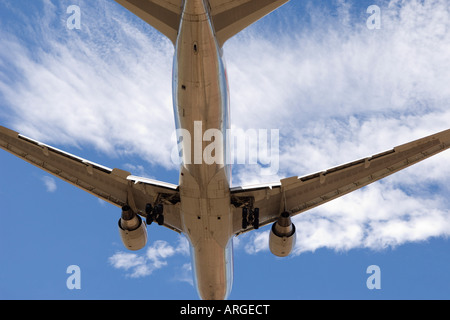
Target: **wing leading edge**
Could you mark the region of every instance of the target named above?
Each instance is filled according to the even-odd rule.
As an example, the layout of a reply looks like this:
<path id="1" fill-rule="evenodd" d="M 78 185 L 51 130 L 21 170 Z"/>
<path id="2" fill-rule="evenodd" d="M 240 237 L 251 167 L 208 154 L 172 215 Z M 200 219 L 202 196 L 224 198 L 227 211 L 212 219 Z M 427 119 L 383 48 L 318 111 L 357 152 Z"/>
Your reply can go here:
<path id="1" fill-rule="evenodd" d="M 251 187 L 238 187 L 231 190 L 234 213 L 233 230 L 236 235 L 252 230 L 252 226 L 242 228 L 241 208 L 250 205 L 259 209 L 260 226 L 266 225 L 277 220 L 282 212 L 287 211 L 293 216 L 301 213 L 356 190 L 448 149 L 450 145 L 450 129 L 394 148 L 388 151 L 355 161 L 304 177 L 291 177 L 270 185 L 263 185 Z"/>
<path id="2" fill-rule="evenodd" d="M 178 186 L 149 179 L 133 176 L 129 172 L 118 169 L 111 169 L 70 154 L 24 136 L 4 127 L 0 126 L 0 148 L 61 179 L 103 200 L 121 208 L 126 205 L 130 206 L 134 211 L 142 216 L 146 217 L 145 208 L 147 203 L 164 203 L 164 226 L 181 233 L 181 226 L 179 210 L 179 193 Z"/>

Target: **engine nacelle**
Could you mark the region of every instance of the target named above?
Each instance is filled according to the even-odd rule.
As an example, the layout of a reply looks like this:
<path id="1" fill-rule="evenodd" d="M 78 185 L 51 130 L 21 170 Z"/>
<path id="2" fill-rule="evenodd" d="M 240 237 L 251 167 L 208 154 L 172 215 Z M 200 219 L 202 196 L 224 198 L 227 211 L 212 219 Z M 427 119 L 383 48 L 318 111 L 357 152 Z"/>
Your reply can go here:
<path id="1" fill-rule="evenodd" d="M 123 243 L 126 248 L 130 250 L 134 251 L 142 249 L 146 245 L 147 241 L 147 233 L 146 224 L 142 220 L 137 214 L 133 212 L 129 206 L 124 206 L 122 209 L 122 215 L 118 222 L 120 236 Z"/>
<path id="2" fill-rule="evenodd" d="M 291 253 L 296 241 L 295 225 L 291 221 L 289 212 L 283 212 L 279 218 L 277 222 L 272 225 L 271 232 L 269 238 L 269 247 L 271 252 L 275 255 L 281 257 L 286 257 Z"/>

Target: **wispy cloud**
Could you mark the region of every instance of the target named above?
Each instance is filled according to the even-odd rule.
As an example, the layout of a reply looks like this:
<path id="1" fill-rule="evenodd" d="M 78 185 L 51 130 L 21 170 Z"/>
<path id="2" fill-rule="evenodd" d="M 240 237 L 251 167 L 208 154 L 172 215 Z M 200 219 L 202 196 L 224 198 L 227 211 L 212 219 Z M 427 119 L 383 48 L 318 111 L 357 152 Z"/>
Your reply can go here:
<path id="1" fill-rule="evenodd" d="M 118 5 L 108 1 L 90 2 L 81 1 L 80 6 L 83 18 L 81 30 L 68 30 L 64 21 L 69 17 L 62 3 L 56 4 L 48 1 L 44 3 L 46 14 L 37 21 L 29 21 L 38 27 L 26 31 L 29 37 L 39 39 L 39 44 L 23 43 L 16 35 L 2 30 L 2 45 L 0 49 L 1 64 L 0 69 L 0 93 L 4 103 L 3 108 L 13 127 L 30 136 L 52 143 L 76 146 L 92 146 L 108 155 L 135 154 L 151 163 L 173 168 L 170 158 L 171 147 L 176 142 L 160 137 L 170 137 L 174 129 L 171 95 L 171 71 L 173 51 L 172 45 L 149 27 L 138 29 L 130 22 L 131 14 L 125 16 L 117 11 Z"/>
<path id="2" fill-rule="evenodd" d="M 144 254 L 131 253 L 127 252 L 118 252 L 116 253 L 108 259 L 109 263 L 115 268 L 125 270 L 128 277 L 135 278 L 149 276 L 156 270 L 160 269 L 168 265 L 168 259 L 176 255 L 189 255 L 189 246 L 186 238 L 180 237 L 176 246 L 172 246 L 168 242 L 160 240 L 156 241 L 146 249 Z M 188 282 L 186 274 L 189 270 L 183 264 L 183 277 L 176 278 L 176 280 Z"/>
<path id="3" fill-rule="evenodd" d="M 42 179 L 43 182 L 45 186 L 47 191 L 51 193 L 55 192 L 57 189 L 57 187 L 55 179 L 51 177 L 47 176 L 43 176 Z"/>

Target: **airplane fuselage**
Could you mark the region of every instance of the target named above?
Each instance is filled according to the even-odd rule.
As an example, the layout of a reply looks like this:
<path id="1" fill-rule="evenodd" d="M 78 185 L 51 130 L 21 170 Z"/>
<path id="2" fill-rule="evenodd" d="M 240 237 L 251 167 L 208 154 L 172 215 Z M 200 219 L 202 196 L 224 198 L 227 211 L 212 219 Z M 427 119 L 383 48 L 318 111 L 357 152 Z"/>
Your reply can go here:
<path id="1" fill-rule="evenodd" d="M 181 217 L 184 233 L 190 241 L 193 266 L 198 290 L 202 299 L 225 299 L 231 290 L 233 265 L 232 260 L 232 214 L 230 202 L 230 189 L 231 177 L 230 168 L 226 160 L 227 148 L 225 131 L 229 128 L 229 100 L 227 78 L 221 50 L 217 43 L 208 10 L 202 0 L 185 0 L 175 51 L 173 75 L 173 91 L 175 119 L 178 133 L 181 160 L 180 179 Z"/>

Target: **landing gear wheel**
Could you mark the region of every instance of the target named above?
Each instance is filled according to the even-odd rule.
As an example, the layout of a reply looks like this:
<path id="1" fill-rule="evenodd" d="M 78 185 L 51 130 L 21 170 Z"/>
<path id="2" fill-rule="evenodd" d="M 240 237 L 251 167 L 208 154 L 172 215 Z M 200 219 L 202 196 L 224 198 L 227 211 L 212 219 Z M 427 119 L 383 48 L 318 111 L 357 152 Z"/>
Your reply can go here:
<path id="1" fill-rule="evenodd" d="M 164 217 L 163 215 L 159 215 L 156 219 L 156 221 L 160 226 L 164 224 Z"/>
<path id="2" fill-rule="evenodd" d="M 248 226 L 248 209 L 247 207 L 243 207 L 242 210 L 242 229 L 246 229 Z"/>
<path id="3" fill-rule="evenodd" d="M 158 215 L 162 215 L 163 213 L 163 205 L 161 204 L 159 204 L 155 206 L 154 209 L 154 214 Z"/>
<path id="4" fill-rule="evenodd" d="M 162 204 L 158 204 L 154 206 L 150 205 L 152 204 L 147 204 L 145 209 L 146 215 L 146 221 L 147 225 L 151 225 L 155 220 L 158 224 L 159 225 L 163 225 L 164 223 L 163 206 Z"/>
<path id="5" fill-rule="evenodd" d="M 153 207 L 152 205 L 148 203 L 146 206 L 145 210 L 146 214 L 146 223 L 147 225 L 151 225 L 153 221 L 152 213 L 153 211 Z"/>
<path id="6" fill-rule="evenodd" d="M 162 225 L 164 224 L 163 205 L 161 204 L 159 204 L 154 207 L 153 212 L 154 221 L 155 221 L 159 224 L 157 225 Z"/>
<path id="7" fill-rule="evenodd" d="M 253 212 L 253 220 L 252 225 L 254 228 L 255 229 L 259 229 L 259 208 L 255 208 Z"/>
<path id="8" fill-rule="evenodd" d="M 247 229 L 250 224 L 254 229 L 259 229 L 259 208 L 250 209 L 247 207 L 243 207 L 242 210 L 242 229 Z"/>

